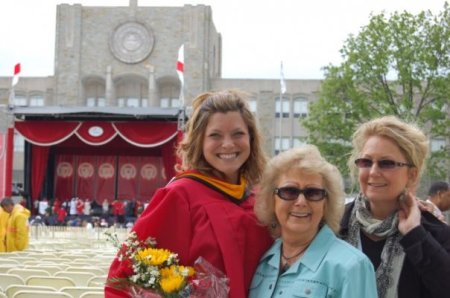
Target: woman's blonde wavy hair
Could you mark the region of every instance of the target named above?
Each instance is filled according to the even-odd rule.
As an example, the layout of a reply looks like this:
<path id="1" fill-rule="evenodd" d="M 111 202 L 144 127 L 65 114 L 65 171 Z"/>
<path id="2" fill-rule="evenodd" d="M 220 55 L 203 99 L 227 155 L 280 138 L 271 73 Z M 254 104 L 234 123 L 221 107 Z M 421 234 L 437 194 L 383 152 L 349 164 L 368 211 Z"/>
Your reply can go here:
<path id="1" fill-rule="evenodd" d="M 342 177 L 338 169 L 323 158 L 315 145 L 306 145 L 305 146 L 288 150 L 279 154 L 271 159 L 264 170 L 254 208 L 255 213 L 260 222 L 270 228 L 273 237 L 276 238 L 280 236 L 279 223 L 276 218 L 274 209 L 276 196 L 273 191 L 277 186 L 280 177 L 287 172 L 294 173 L 317 174 L 321 176 L 324 182 L 324 188 L 327 192 L 323 222 L 327 224 L 335 233 L 338 233 L 340 226 L 340 221 L 343 216 L 345 195 L 343 188 L 344 187 Z"/>
<path id="2" fill-rule="evenodd" d="M 249 131 L 250 141 L 250 155 L 248 159 L 242 166 L 240 170 L 241 174 L 246 178 L 249 185 L 254 185 L 259 182 L 265 163 L 267 159 L 262 147 L 262 138 L 259 132 L 256 119 L 251 111 L 247 102 L 248 95 L 242 91 L 236 90 L 222 90 L 224 91 L 208 92 L 201 94 L 194 99 L 192 104 L 193 108 L 193 112 L 187 124 L 187 128 L 184 138 L 177 148 L 177 153 L 181 161 L 176 168 L 179 171 L 184 171 L 194 169 L 206 174 L 210 175 L 214 169 L 205 159 L 202 151 L 205 131 L 209 120 L 212 115 L 216 113 L 239 112 L 247 126 Z"/>

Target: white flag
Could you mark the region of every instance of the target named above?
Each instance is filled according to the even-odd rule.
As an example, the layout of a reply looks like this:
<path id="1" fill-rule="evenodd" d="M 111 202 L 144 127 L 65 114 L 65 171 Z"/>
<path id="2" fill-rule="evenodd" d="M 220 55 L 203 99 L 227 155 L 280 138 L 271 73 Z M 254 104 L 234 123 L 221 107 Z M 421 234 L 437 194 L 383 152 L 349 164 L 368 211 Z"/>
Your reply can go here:
<path id="1" fill-rule="evenodd" d="M 286 85 L 284 77 L 283 67 L 283 63 L 281 61 L 280 72 L 280 89 L 282 94 L 284 94 L 286 91 Z"/>

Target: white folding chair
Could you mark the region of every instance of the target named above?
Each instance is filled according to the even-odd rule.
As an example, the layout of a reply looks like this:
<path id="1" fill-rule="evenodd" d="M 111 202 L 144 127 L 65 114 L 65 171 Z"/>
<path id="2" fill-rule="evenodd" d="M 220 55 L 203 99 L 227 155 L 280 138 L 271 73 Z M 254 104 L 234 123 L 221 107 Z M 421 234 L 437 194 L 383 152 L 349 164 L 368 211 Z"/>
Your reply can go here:
<path id="1" fill-rule="evenodd" d="M 92 273 L 86 272 L 77 272 L 65 271 L 61 271 L 54 274 L 55 277 L 65 277 L 69 278 L 74 281 L 76 286 L 87 286 L 88 284 L 88 280 L 96 276 Z"/>
<path id="2" fill-rule="evenodd" d="M 64 287 L 73 287 L 75 286 L 75 282 L 69 278 L 68 277 L 46 276 L 31 276 L 26 280 L 26 284 L 28 285 L 41 286 L 48 286 L 58 290 Z"/>
<path id="3" fill-rule="evenodd" d="M 8 298 L 9 297 L 13 297 L 16 292 L 24 290 L 27 291 L 31 290 L 34 291 L 57 291 L 54 288 L 45 286 L 39 286 L 19 285 L 11 285 L 6 288 L 5 292 Z"/>
<path id="4" fill-rule="evenodd" d="M 59 292 L 53 291 L 44 291 L 22 290 L 18 292 L 14 294 L 15 295 L 11 298 L 72 298 L 72 296 L 66 293 Z"/>
<path id="5" fill-rule="evenodd" d="M 21 277 L 24 281 L 29 277 L 34 275 L 37 276 L 50 276 L 50 273 L 47 271 L 38 269 L 22 268 L 14 268 L 12 269 L 11 269 L 6 273 L 11 274 L 15 274 Z"/>
<path id="6" fill-rule="evenodd" d="M 69 266 L 63 271 L 78 272 L 85 272 L 92 273 L 97 276 L 101 275 L 105 275 L 105 273 L 102 269 L 90 266 Z"/>
<path id="7" fill-rule="evenodd" d="M 106 283 L 107 279 L 107 276 L 105 275 L 101 275 L 103 276 L 96 276 L 88 280 L 88 287 L 104 287 Z"/>
<path id="8" fill-rule="evenodd" d="M 87 292 L 81 295 L 80 298 L 104 298 L 104 293 L 102 290 L 101 292 L 97 291 L 93 291 L 91 292 Z"/>
<path id="9" fill-rule="evenodd" d="M 91 291 L 100 292 L 104 291 L 104 288 L 102 287 L 66 287 L 62 288 L 58 291 L 70 294 L 73 298 L 78 298 L 83 294 L 87 292 L 93 292 Z"/>
<path id="10" fill-rule="evenodd" d="M 5 289 L 6 289 L 7 286 L 14 284 L 25 284 L 24 280 L 19 276 L 14 274 L 2 273 L 0 273 L 0 288 Z"/>

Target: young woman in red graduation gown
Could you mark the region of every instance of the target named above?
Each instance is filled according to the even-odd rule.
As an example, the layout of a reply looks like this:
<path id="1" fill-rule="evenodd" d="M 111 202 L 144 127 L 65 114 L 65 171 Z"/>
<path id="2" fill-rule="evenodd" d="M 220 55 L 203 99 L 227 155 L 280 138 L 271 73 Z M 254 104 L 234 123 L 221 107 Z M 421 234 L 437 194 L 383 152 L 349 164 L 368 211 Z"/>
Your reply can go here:
<path id="1" fill-rule="evenodd" d="M 139 238 L 143 240 L 150 236 L 156 239 L 158 247 L 165 248 L 178 253 L 181 265 L 192 265 L 201 256 L 218 269 L 225 273 L 229 280 L 229 297 L 237 298 L 246 297 L 252 277 L 261 256 L 272 245 L 272 240 L 266 228 L 260 225 L 253 213 L 254 195 L 252 188 L 258 183 L 266 160 L 261 144 L 261 139 L 255 119 L 248 106 L 243 93 L 233 90 L 203 93 L 193 100 L 193 113 L 187 124 L 186 134 L 177 151 L 181 161 L 178 166 L 179 174 L 167 185 L 156 192 L 149 205 L 133 227 Z M 116 258 L 111 265 L 108 278 L 125 277 L 129 271 L 125 263 L 121 262 Z M 108 285 L 105 289 L 106 297 L 124 297 Z"/>

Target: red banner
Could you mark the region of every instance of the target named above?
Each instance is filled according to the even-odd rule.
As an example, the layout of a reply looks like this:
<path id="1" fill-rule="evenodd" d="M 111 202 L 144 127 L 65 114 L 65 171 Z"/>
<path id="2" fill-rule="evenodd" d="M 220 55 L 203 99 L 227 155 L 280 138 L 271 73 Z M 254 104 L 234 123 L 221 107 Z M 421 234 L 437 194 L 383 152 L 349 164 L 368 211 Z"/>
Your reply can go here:
<path id="1" fill-rule="evenodd" d="M 73 196 L 73 186 L 75 174 L 75 170 L 74 157 L 73 155 L 57 155 L 55 162 L 55 198 L 62 200 L 60 201 L 65 201 L 70 200 Z"/>
<path id="2" fill-rule="evenodd" d="M 115 190 L 116 168 L 116 156 L 98 156 L 97 180 L 97 186 L 95 199 L 100 205 L 106 198 L 110 203 L 115 197 Z"/>
<path id="3" fill-rule="evenodd" d="M 6 151 L 7 145 L 6 147 L 7 141 L 7 135 L 0 132 L 0 199 L 4 198 L 6 195 L 6 188 L 7 172 L 6 161 L 7 153 L 6 155 L 7 149 Z"/>
<path id="4" fill-rule="evenodd" d="M 123 200 L 132 200 L 136 199 L 137 195 L 138 176 L 139 162 L 139 157 L 135 156 L 119 156 L 118 169 L 118 189 L 117 198 Z"/>
<path id="5" fill-rule="evenodd" d="M 87 199 L 91 199 L 91 200 L 95 198 L 96 180 L 96 174 L 95 176 L 97 165 L 97 156 L 78 156 L 78 161 L 76 177 L 76 186 L 77 184 L 76 191 L 76 196 L 84 200 Z"/>
<path id="6" fill-rule="evenodd" d="M 143 201 L 149 201 L 156 189 L 164 185 L 165 181 L 162 176 L 162 161 L 161 157 L 141 157 L 140 163 L 139 178 L 139 191 L 137 197 L 138 200 Z"/>

